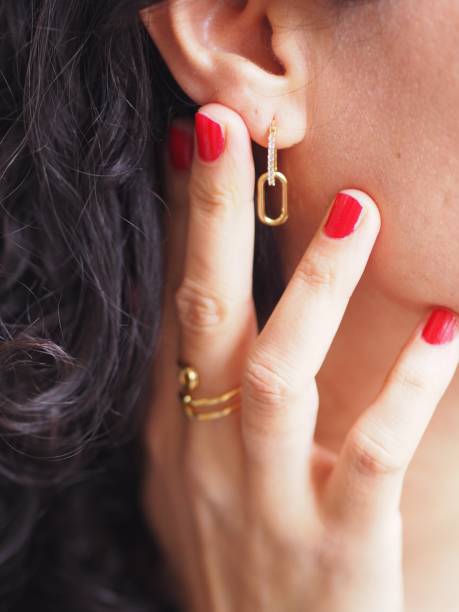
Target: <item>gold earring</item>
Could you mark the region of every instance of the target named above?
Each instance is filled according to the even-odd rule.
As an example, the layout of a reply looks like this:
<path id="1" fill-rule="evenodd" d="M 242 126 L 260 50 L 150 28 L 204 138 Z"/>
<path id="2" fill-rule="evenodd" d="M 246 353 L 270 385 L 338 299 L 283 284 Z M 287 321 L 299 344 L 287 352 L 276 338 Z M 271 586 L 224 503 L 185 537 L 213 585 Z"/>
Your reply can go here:
<path id="1" fill-rule="evenodd" d="M 275 141 L 277 130 L 274 117 L 269 128 L 268 153 L 268 171 L 259 177 L 257 188 L 257 200 L 258 204 L 257 209 L 258 218 L 263 223 L 270 226 L 277 226 L 286 222 L 288 218 L 288 184 L 286 176 L 277 170 L 277 151 Z M 281 211 L 278 217 L 272 218 L 266 215 L 265 184 L 267 182 L 269 186 L 275 186 L 275 179 L 280 180 L 282 187 Z"/>

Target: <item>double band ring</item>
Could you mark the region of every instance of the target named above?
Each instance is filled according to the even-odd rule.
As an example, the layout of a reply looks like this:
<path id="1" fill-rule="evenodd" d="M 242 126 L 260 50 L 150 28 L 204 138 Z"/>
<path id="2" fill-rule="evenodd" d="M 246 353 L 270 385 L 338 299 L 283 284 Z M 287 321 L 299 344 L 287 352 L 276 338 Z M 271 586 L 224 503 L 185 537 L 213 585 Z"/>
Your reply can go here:
<path id="1" fill-rule="evenodd" d="M 202 398 L 196 399 L 192 397 L 191 393 L 198 388 L 200 379 L 197 369 L 190 365 L 180 362 L 178 363 L 179 369 L 178 380 L 180 388 L 179 396 L 184 412 L 190 420 L 206 421 L 213 420 L 226 416 L 235 411 L 240 409 L 240 402 L 232 402 L 240 393 L 241 387 L 235 388 L 215 397 L 209 398 Z M 218 408 L 213 408 L 218 405 Z"/>

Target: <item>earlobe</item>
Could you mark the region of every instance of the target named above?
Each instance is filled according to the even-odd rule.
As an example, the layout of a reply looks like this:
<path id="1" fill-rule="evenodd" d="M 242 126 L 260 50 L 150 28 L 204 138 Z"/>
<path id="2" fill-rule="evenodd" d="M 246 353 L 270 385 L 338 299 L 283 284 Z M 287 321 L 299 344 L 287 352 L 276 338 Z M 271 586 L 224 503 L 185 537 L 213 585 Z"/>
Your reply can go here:
<path id="1" fill-rule="evenodd" d="M 254 141 L 263 146 L 267 146 L 268 130 L 274 116 L 278 127 L 278 148 L 284 148 L 297 144 L 304 136 L 307 122 L 306 83 L 308 79 L 307 64 L 297 37 L 299 33 L 277 25 L 276 12 L 282 10 L 279 2 L 267 0 L 169 0 L 140 11 L 139 16 L 179 85 L 199 105 L 215 101 L 231 108 L 242 116 Z"/>

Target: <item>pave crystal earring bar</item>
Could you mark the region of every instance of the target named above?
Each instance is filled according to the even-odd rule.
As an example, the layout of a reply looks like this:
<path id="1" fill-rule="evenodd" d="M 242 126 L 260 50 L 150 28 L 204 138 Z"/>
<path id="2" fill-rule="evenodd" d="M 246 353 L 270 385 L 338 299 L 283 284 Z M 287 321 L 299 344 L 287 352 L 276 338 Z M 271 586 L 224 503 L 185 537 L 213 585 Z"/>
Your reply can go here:
<path id="1" fill-rule="evenodd" d="M 268 149 L 268 171 L 259 177 L 257 187 L 257 212 L 259 220 L 263 223 L 269 226 L 276 226 L 281 225 L 287 221 L 288 217 L 288 185 L 287 178 L 277 169 L 277 151 L 275 142 L 277 130 L 274 117 L 269 128 Z M 278 179 L 282 186 L 281 207 L 281 211 L 278 217 L 274 218 L 267 216 L 266 211 L 265 182 L 271 187 L 276 185 L 276 179 Z"/>

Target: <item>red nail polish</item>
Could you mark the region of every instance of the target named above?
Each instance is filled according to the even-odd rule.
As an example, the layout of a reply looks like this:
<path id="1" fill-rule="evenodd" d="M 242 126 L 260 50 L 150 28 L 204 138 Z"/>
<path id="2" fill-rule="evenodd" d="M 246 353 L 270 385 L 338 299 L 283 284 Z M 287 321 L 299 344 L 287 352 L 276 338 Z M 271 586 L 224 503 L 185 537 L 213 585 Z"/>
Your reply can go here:
<path id="1" fill-rule="evenodd" d="M 437 345 L 451 342 L 455 337 L 458 330 L 458 320 L 456 315 L 452 312 L 444 308 L 436 308 L 431 314 L 422 332 L 422 336 L 426 342 Z"/>
<path id="2" fill-rule="evenodd" d="M 172 125 L 169 129 L 168 145 L 170 161 L 173 167 L 179 170 L 186 170 L 190 168 L 192 162 L 193 152 L 193 138 L 192 134 L 181 128 Z"/>
<path id="3" fill-rule="evenodd" d="M 350 234 L 354 231 L 355 227 L 363 209 L 362 205 L 355 198 L 348 194 L 344 193 L 338 193 L 335 199 L 327 220 L 324 226 L 324 231 L 329 237 L 336 238 L 342 238 Z"/>
<path id="4" fill-rule="evenodd" d="M 223 152 L 225 140 L 223 130 L 221 125 L 202 113 L 197 113 L 195 117 L 195 126 L 197 138 L 198 151 L 201 159 L 206 162 L 215 161 L 221 154 Z"/>

